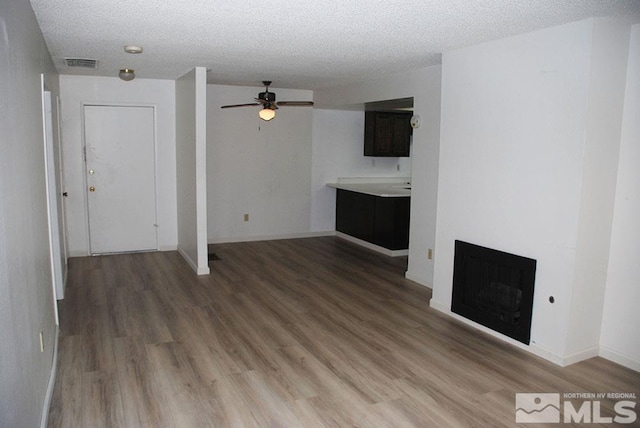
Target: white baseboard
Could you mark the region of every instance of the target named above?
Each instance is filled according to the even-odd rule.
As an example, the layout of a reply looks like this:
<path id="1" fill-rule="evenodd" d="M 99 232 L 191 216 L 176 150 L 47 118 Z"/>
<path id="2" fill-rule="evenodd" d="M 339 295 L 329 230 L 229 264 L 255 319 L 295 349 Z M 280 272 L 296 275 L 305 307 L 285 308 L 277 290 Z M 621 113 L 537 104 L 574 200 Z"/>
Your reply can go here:
<path id="1" fill-rule="evenodd" d="M 591 348 L 566 356 L 562 359 L 562 366 L 567 366 L 595 357 L 599 356 L 600 352 L 599 345 Z"/>
<path id="2" fill-rule="evenodd" d="M 597 346 L 566 356 L 561 356 L 539 346 L 533 342 L 528 346 L 503 335 L 452 312 L 449 307 L 432 299 L 430 301 L 430 307 L 452 317 L 461 322 L 471 326 L 501 340 L 531 353 L 563 367 L 568 366 L 595 357 L 599 356 L 629 369 L 640 372 L 640 362 L 635 358 L 628 356 L 604 346 Z"/>
<path id="3" fill-rule="evenodd" d="M 334 231 L 322 231 L 320 232 L 309 232 L 288 234 L 272 235 L 264 235 L 250 236 L 236 237 L 214 238 L 207 239 L 209 244 L 235 243 L 238 242 L 250 242 L 271 240 L 295 239 L 328 236 L 335 236 L 336 232 Z"/>
<path id="4" fill-rule="evenodd" d="M 41 418 L 41 422 L 40 427 L 45 428 L 48 426 L 48 417 L 52 399 L 57 374 L 58 352 L 59 331 L 59 327 L 57 324 L 56 326 L 54 338 L 53 349 L 52 365 L 47 389 L 44 400 Z"/>
<path id="5" fill-rule="evenodd" d="M 599 356 L 613 362 L 628 368 L 635 371 L 640 372 L 640 361 L 632 357 L 628 356 L 604 346 L 600 346 L 599 352 Z"/>
<path id="6" fill-rule="evenodd" d="M 84 257 L 92 256 L 89 252 L 83 251 L 71 251 L 67 254 L 69 258 Z M 161 245 L 156 249 L 161 252 L 168 251 L 175 251 L 178 249 L 177 245 Z M 115 253 L 107 253 L 110 254 L 123 254 L 128 252 L 117 252 Z M 151 251 L 157 251 L 155 250 L 148 250 Z M 135 253 L 136 251 L 130 252 Z"/>
<path id="7" fill-rule="evenodd" d="M 527 345 L 470 320 L 457 314 L 452 312 L 448 306 L 436 301 L 432 298 L 429 303 L 430 307 L 451 317 L 463 323 L 487 334 L 520 349 L 524 350 L 540 357 L 560 366 L 566 365 L 564 358 L 556 354 L 533 343 Z"/>
<path id="8" fill-rule="evenodd" d="M 406 271 L 405 274 L 405 278 L 417 283 L 422 286 L 426 287 L 430 289 L 434 289 L 433 288 L 432 284 L 428 282 L 425 278 L 418 276 L 414 275 L 408 271 Z"/>
<path id="9" fill-rule="evenodd" d="M 391 257 L 408 256 L 408 249 L 402 250 L 391 250 L 368 242 L 351 236 L 338 231 L 336 231 L 335 236 L 366 248 Z"/>
<path id="10" fill-rule="evenodd" d="M 69 258 L 82 257 L 86 257 L 90 255 L 88 252 L 84 251 L 69 251 L 68 256 Z"/>
<path id="11" fill-rule="evenodd" d="M 209 275 L 210 273 L 210 269 L 207 265 L 207 267 L 198 267 L 196 270 L 196 274 L 199 275 Z"/>
<path id="12" fill-rule="evenodd" d="M 448 315 L 452 315 L 454 314 L 450 311 L 450 307 L 436 301 L 432 298 L 429 302 L 429 306 L 434 309 L 444 313 Z"/>
<path id="13" fill-rule="evenodd" d="M 178 249 L 177 245 L 161 245 L 160 247 L 159 245 L 158 251 L 162 252 L 169 251 L 175 251 Z"/>
<path id="14" fill-rule="evenodd" d="M 191 258 L 182 248 L 178 247 L 177 249 L 178 253 L 182 256 L 189 265 L 196 273 L 198 275 L 206 275 L 210 274 L 210 269 L 208 266 L 204 267 L 201 267 L 193 260 Z"/>

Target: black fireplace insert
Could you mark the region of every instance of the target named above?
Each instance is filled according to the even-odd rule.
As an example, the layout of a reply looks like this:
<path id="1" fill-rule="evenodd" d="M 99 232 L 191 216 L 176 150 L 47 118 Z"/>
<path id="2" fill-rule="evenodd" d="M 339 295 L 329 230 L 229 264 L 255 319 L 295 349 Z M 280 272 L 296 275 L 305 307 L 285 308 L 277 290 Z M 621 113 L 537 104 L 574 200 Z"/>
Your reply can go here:
<path id="1" fill-rule="evenodd" d="M 456 240 L 455 244 L 452 311 L 469 319 L 526 344 L 530 343 L 530 334 L 536 264 L 536 260 Z"/>

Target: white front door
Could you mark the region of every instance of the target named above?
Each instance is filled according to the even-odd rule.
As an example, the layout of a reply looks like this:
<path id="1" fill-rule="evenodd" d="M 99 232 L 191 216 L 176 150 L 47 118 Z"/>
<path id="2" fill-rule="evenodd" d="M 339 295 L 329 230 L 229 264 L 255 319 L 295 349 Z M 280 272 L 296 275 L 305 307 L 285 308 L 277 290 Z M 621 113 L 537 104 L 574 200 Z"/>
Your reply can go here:
<path id="1" fill-rule="evenodd" d="M 89 220 L 90 254 L 157 250 L 156 218 L 155 161 L 155 141 L 154 108 L 141 106 L 120 106 L 84 105 L 85 133 L 86 175 Z"/>

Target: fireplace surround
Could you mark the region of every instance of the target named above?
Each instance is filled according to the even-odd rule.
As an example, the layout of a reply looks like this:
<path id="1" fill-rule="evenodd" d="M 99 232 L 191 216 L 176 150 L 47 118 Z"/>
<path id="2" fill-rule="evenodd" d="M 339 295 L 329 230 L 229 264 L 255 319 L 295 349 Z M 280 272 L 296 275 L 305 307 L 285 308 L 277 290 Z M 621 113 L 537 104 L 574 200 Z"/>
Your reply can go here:
<path id="1" fill-rule="evenodd" d="M 452 303 L 451 311 L 526 344 L 530 343 L 530 335 L 536 264 L 536 260 L 488 248 L 462 241 L 456 240 L 455 245 Z"/>

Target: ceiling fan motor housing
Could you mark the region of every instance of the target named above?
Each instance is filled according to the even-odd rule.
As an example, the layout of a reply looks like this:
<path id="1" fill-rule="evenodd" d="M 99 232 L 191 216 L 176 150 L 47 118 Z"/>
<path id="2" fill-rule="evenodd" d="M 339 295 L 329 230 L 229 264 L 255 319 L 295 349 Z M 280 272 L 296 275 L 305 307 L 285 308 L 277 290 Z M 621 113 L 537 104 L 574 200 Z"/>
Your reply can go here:
<path id="1" fill-rule="evenodd" d="M 276 101 L 276 95 L 275 93 L 266 91 L 267 92 L 260 92 L 258 96 L 259 99 L 262 100 L 273 103 L 274 102 Z"/>

